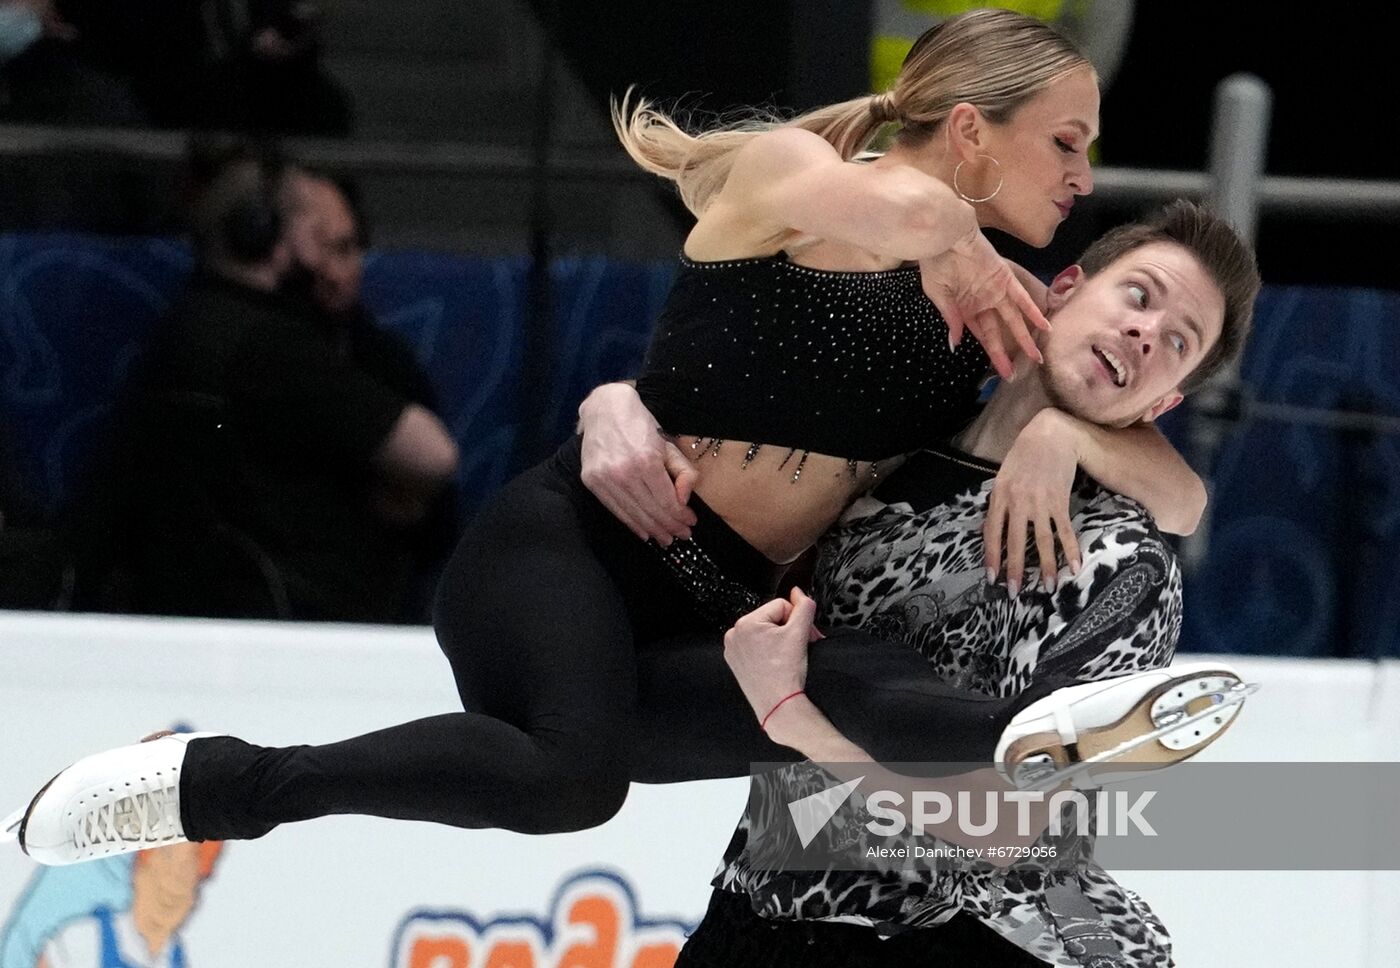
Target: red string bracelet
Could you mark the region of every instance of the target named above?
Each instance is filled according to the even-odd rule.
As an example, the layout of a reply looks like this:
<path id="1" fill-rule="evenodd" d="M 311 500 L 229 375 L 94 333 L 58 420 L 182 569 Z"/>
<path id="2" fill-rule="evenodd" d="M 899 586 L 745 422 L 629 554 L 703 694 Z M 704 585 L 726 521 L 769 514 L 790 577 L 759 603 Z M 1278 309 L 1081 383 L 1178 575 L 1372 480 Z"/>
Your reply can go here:
<path id="1" fill-rule="evenodd" d="M 804 694 L 805 690 L 800 689 L 779 700 L 762 719 L 760 724 L 760 728 L 766 730 L 766 724 L 775 712 L 788 701 L 796 697 Z"/>

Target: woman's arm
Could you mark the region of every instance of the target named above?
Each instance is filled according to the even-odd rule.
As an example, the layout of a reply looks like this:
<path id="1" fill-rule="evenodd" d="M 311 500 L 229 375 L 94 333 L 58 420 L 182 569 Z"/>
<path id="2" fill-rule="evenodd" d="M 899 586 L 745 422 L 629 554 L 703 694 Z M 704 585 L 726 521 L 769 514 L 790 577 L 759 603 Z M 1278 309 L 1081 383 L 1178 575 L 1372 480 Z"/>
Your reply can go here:
<path id="1" fill-rule="evenodd" d="M 1153 515 L 1160 529 L 1170 534 L 1188 535 L 1193 533 L 1201 520 L 1207 501 L 1207 492 L 1203 481 L 1160 431 L 1150 423 L 1119 429 L 1105 428 L 1057 411 L 1050 420 L 1060 419 L 1068 423 L 1067 436 L 1073 441 L 1080 467 L 1109 490 L 1129 497 L 1146 507 Z"/>
<path id="2" fill-rule="evenodd" d="M 1148 424 L 1116 429 L 1095 425 L 1050 407 L 1036 415 L 1018 437 L 1000 468 L 989 499 L 984 535 L 987 566 L 992 577 L 1003 573 L 1013 593 L 1021 587 L 1028 531 L 1033 531 L 1043 582 L 1052 589 L 1056 572 L 1055 541 L 1059 542 L 1071 571 L 1079 570 L 1079 546 L 1069 520 L 1069 499 L 1076 470 L 1080 468 L 1108 489 L 1138 501 L 1151 512 L 1163 532 L 1189 535 L 1198 524 L 1208 498 L 1202 480 L 1156 428 Z"/>
<path id="3" fill-rule="evenodd" d="M 1009 377 L 1013 369 L 1002 331 L 1034 361 L 1042 359 L 1031 335 L 1032 328 L 1050 329 L 1041 309 L 981 232 L 975 210 L 943 182 L 908 165 L 861 165 L 844 161 L 830 144 L 812 132 L 781 127 L 758 136 L 739 151 L 727 181 L 687 239 L 686 250 L 697 259 L 724 259 L 773 254 L 795 233 L 852 246 L 894 259 L 919 262 L 924 291 L 946 319 L 952 346 L 969 330 L 984 347 L 996 371 Z"/>
<path id="4" fill-rule="evenodd" d="M 730 258 L 773 253 L 777 241 L 794 232 L 845 244 L 894 259 L 910 261 L 934 257 L 950 249 L 958 241 L 979 231 L 975 210 L 939 180 L 909 167 L 856 164 L 844 161 L 832 145 L 814 133 L 795 128 L 780 128 L 758 135 L 738 151 L 726 182 L 699 220 L 686 245 L 697 258 Z"/>
<path id="5" fill-rule="evenodd" d="M 914 777 L 890 771 L 840 732 L 802 690 L 806 680 L 808 643 L 814 638 L 815 602 L 796 587 L 788 600 L 775 599 L 743 617 L 725 635 L 725 658 L 761 724 L 773 741 L 796 750 L 841 780 L 861 778 L 864 792 L 889 791 L 900 796 L 894 809 L 905 814 L 919 794 L 942 794 L 951 803 L 958 803 L 960 795 L 968 795 L 980 811 L 987 794 L 1003 794 L 1013 790 L 993 767 L 937 778 Z M 1044 800 L 1029 802 L 1025 826 L 1007 822 L 984 834 L 970 835 L 957 824 L 957 813 L 942 823 L 925 825 L 924 834 L 970 848 L 1023 847 L 1035 842 L 1048 823 L 1049 814 Z M 984 859 L 1000 867 L 1014 862 L 1014 858 L 991 853 Z"/>

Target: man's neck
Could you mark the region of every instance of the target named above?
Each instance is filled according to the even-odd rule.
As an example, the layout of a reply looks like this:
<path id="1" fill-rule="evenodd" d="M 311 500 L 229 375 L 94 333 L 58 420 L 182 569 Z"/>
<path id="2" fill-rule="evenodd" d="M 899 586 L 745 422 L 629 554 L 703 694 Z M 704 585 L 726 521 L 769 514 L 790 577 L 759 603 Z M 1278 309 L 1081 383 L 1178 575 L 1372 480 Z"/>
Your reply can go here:
<path id="1" fill-rule="evenodd" d="M 1003 461 L 1017 437 L 1037 413 L 1052 404 L 1045 390 L 1038 367 L 1024 359 L 1018 360 L 1015 381 L 1001 381 L 980 414 L 954 441 L 959 448 L 981 459 L 996 463 Z"/>

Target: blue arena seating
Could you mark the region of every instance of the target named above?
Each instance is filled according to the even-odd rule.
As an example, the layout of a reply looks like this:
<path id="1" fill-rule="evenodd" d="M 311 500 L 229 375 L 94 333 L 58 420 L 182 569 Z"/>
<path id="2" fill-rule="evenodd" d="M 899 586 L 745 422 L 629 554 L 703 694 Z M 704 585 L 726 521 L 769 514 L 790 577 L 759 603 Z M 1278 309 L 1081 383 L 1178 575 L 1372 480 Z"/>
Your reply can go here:
<path id="1" fill-rule="evenodd" d="M 1199 650 L 1295 655 L 1400 655 L 1400 596 L 1393 594 L 1387 566 L 1400 557 L 1400 434 L 1365 434 L 1258 421 L 1233 429 L 1214 466 L 1214 498 L 1209 558 L 1188 581 L 1185 647 Z M 532 372 L 524 360 L 530 277 L 526 258 L 480 258 L 411 251 L 376 251 L 368 259 L 364 295 L 382 324 L 406 337 L 431 375 L 443 402 L 443 416 L 462 448 L 460 485 L 463 507 L 470 512 L 515 472 L 526 405 L 544 409 L 548 436 L 561 441 L 572 428 L 577 403 L 592 385 L 633 372 L 674 270 L 672 262 L 620 263 L 598 258 L 561 259 L 551 266 L 554 359 L 546 386 L 524 386 Z M 178 291 L 192 264 L 187 247 L 170 239 L 38 234 L 0 236 L 0 405 L 12 433 L 24 479 L 47 508 L 60 508 L 104 430 L 113 396 L 142 345 L 144 335 Z M 1260 401 L 1385 414 L 1400 414 L 1400 292 L 1270 287 L 1262 295 L 1242 374 Z M 1173 436 L 1185 441 L 1185 419 L 1175 414 L 1163 424 Z"/>

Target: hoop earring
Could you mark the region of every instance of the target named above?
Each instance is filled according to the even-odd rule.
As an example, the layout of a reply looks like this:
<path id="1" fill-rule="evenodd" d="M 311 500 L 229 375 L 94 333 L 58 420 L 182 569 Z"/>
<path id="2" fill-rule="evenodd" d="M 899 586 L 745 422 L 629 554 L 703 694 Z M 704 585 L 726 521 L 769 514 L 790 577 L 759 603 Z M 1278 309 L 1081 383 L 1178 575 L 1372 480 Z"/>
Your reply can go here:
<path id="1" fill-rule="evenodd" d="M 996 188 L 989 195 L 979 198 L 973 198 L 964 193 L 958 184 L 958 175 L 966 160 L 960 161 L 955 168 L 953 176 L 953 187 L 957 195 L 963 200 L 972 204 L 985 203 L 995 198 L 999 193 L 1004 183 L 1004 173 L 1000 164 L 995 158 L 989 155 L 981 155 L 995 165 L 998 172 L 999 178 Z"/>

